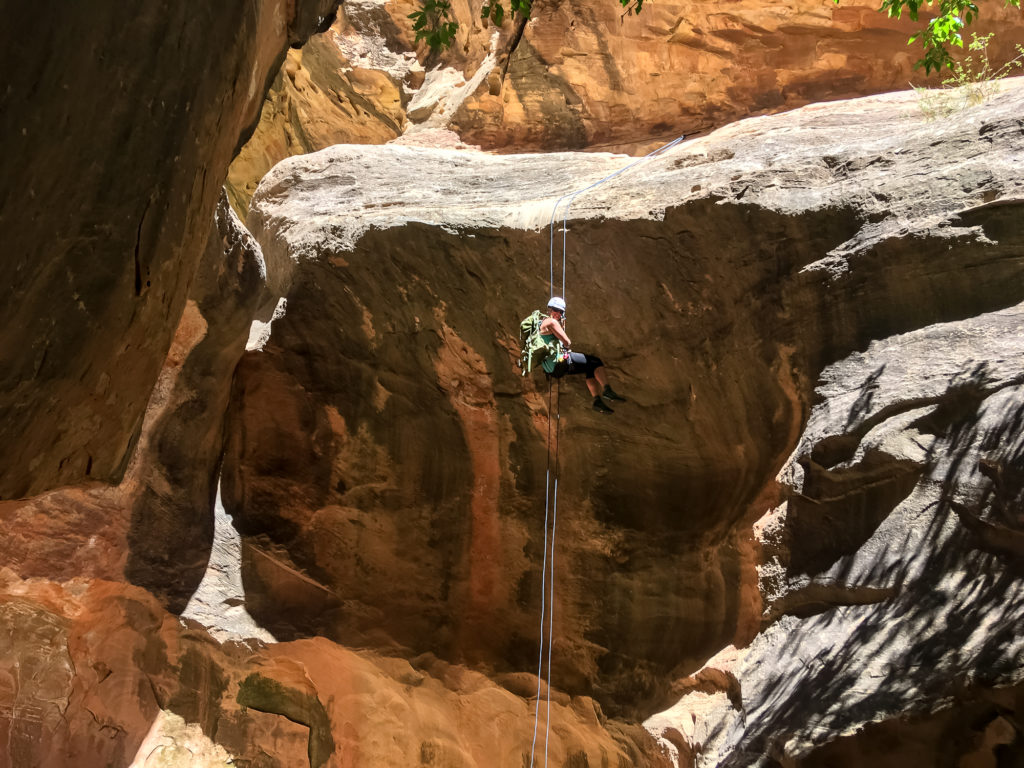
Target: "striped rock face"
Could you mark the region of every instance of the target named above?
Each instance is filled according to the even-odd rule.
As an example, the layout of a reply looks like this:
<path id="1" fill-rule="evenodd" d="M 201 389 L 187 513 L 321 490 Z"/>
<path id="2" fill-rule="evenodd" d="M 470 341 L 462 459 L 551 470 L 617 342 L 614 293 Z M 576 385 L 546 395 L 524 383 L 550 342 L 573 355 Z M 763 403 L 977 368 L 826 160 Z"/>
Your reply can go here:
<path id="1" fill-rule="evenodd" d="M 892 388 L 911 404 L 956 399 L 957 364 L 939 366 L 934 342 L 903 346 L 898 335 L 1000 310 L 1024 300 L 1021 283 L 1019 82 L 1008 82 L 991 104 L 942 123 L 926 122 L 912 93 L 841 102 L 738 123 L 637 166 L 578 200 L 568 215 L 566 287 L 573 346 L 602 356 L 616 387 L 630 399 L 611 418 L 592 412 L 579 380 L 561 383 L 558 432 L 559 514 L 555 572 L 555 678 L 564 689 L 596 697 L 607 711 L 632 718 L 672 703 L 706 659 L 732 644 L 746 647 L 763 632 L 795 631 L 813 604 L 869 603 L 891 597 L 893 584 L 856 580 L 801 592 L 809 575 L 825 574 L 870 544 L 873 532 L 932 469 L 929 452 L 888 460 L 858 453 L 857 440 L 880 417 L 844 389 L 833 366 L 878 342 L 915 355 Z M 236 374 L 224 479 L 225 504 L 242 530 L 253 614 L 280 637 L 318 634 L 411 656 L 424 651 L 493 671 L 529 670 L 538 642 L 548 408 L 546 384 L 516 371 L 518 320 L 549 296 L 549 222 L 554 200 L 625 167 L 629 158 L 590 154 L 496 156 L 414 148 L 348 146 L 285 161 L 262 182 L 247 222 L 263 248 L 284 311 L 261 350 L 247 353 Z M 754 522 L 789 498 L 797 509 L 769 540 L 754 537 Z M 839 457 L 797 481 L 788 474 L 819 441 Z M 830 408 L 841 408 L 845 438 L 815 425 Z M 1014 346 L 1013 321 L 994 314 L 990 332 Z M 870 374 L 864 362 L 848 382 L 870 400 Z M 560 237 L 555 237 L 556 293 L 562 293 Z M 904 567 L 879 552 L 878 570 Z M 839 489 L 808 487 L 813 477 Z M 750 738 L 771 739 L 751 726 Z"/>

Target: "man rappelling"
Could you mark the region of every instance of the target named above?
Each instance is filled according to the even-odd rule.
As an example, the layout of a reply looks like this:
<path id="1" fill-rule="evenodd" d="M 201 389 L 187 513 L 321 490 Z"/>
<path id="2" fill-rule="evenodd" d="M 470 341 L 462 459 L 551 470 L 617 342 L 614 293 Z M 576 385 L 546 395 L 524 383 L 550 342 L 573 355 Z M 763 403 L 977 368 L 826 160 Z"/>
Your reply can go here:
<path id="1" fill-rule="evenodd" d="M 522 367 L 524 375 L 532 370 L 533 365 L 539 362 L 546 375 L 557 379 L 569 374 L 584 374 L 587 387 L 594 398 L 592 408 L 601 413 L 610 414 L 614 412 L 603 400 L 626 402 L 608 384 L 606 371 L 602 360 L 593 355 L 571 351 L 571 342 L 564 329 L 566 305 L 562 297 L 551 297 L 547 308 L 551 314 L 545 315 L 538 310 L 521 322 L 521 334 L 524 338 Z"/>

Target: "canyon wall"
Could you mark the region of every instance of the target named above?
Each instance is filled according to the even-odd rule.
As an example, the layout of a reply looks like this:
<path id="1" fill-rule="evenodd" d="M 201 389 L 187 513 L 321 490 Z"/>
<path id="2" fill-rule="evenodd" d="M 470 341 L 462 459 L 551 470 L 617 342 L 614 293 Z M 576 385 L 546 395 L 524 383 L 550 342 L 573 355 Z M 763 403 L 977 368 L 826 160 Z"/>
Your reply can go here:
<path id="1" fill-rule="evenodd" d="M 5 17 L 22 34 L 3 50 L 10 82 L 0 98 L 7 194 L 0 201 L 11 278 L 0 297 L 0 524 L 0 766 L 516 766 L 549 757 L 558 766 L 893 765 L 928 759 L 966 766 L 1013 764 L 1024 751 L 1021 687 L 1022 393 L 1024 82 L 1008 80 L 988 103 L 930 122 L 911 93 L 836 102 L 735 122 L 625 171 L 632 158 L 604 153 L 492 155 L 415 145 L 476 143 L 498 150 L 659 143 L 664 118 L 689 131 L 814 100 L 881 89 L 910 62 L 878 56 L 906 35 L 870 10 L 659 7 L 620 21 L 615 6 L 540 7 L 513 51 L 510 32 L 481 28 L 467 5 L 456 47 L 442 57 L 412 56 L 406 6 L 350 2 L 329 32 L 283 56 L 330 19 L 331 3 L 257 3 L 219 12 L 161 4 L 142 10 L 8 8 Z M 549 268 L 568 303 L 573 346 L 602 356 L 624 401 L 609 415 L 593 412 L 578 376 L 553 387 L 516 369 L 518 320 L 550 295 Z M 558 477 L 551 689 L 537 679 L 547 467 Z M 219 477 L 224 507 L 240 533 L 236 562 L 210 561 Z M 567 214 L 565 284 L 559 230 L 547 228 L 557 198 L 621 170 L 622 175 L 577 200 Z M 239 588 L 196 610 L 196 586 L 222 568 Z M 339 139 L 392 146 L 341 146 L 287 160 L 254 185 L 274 161 Z M 246 229 L 232 211 L 254 195 Z M 230 621 L 245 610 L 260 626 Z"/>
<path id="2" fill-rule="evenodd" d="M 369 651 L 355 652 L 323 638 L 276 644 L 270 633 L 235 620 L 245 594 L 233 593 L 207 611 L 185 611 L 206 619 L 220 642 L 194 620 L 178 618 L 206 572 L 213 536 L 214 493 L 222 452 L 222 427 L 233 370 L 249 339 L 251 322 L 270 295 L 263 253 L 233 215 L 223 194 L 213 227 L 123 481 L 115 486 L 92 484 L 62 488 L 25 500 L 0 502 L 0 563 L 0 766 L 202 766 L 519 765 L 532 748 L 535 677 L 523 672 L 498 680 L 425 653 L 407 661 Z M 551 719 L 547 749 L 554 760 L 581 765 L 670 766 L 663 751 L 639 723 L 608 718 L 594 700 L 557 691 L 540 721 L 541 741 Z M 211 565 L 237 573 L 237 563 L 219 561 Z"/>
<path id="3" fill-rule="evenodd" d="M 532 706 L 520 696 L 480 674 L 425 657 L 415 663 L 342 648 L 321 638 L 267 646 L 255 642 L 218 644 L 199 626 L 167 613 L 146 590 L 99 580 L 72 579 L 62 584 L 40 580 L 21 580 L 0 569 L 0 733 L 4 746 L 0 759 L 9 766 L 105 768 L 112 765 L 145 768 L 221 768 L 238 765 L 307 768 L 327 766 L 519 766 L 530 748 L 533 729 Z M 557 694 L 552 702 L 549 756 L 558 765 L 670 768 L 652 738 L 640 726 L 610 723 L 591 700 Z"/>
<path id="4" fill-rule="evenodd" d="M 704 765 L 806 757 L 810 748 L 878 719 L 940 707 L 957 693 L 1019 681 L 1019 646 L 998 632 L 1019 614 L 1020 580 L 1005 558 L 1016 550 L 974 541 L 1020 531 L 1015 511 L 1017 353 L 1024 245 L 1019 227 L 1022 82 L 1013 81 L 989 105 L 939 123 L 926 121 L 912 93 L 824 105 L 739 123 L 674 149 L 580 198 L 569 214 L 567 292 L 575 344 L 608 360 L 616 387 L 630 398 L 611 417 L 593 413 L 578 381 L 561 384 L 557 451 L 560 469 L 554 676 L 563 690 L 596 698 L 605 710 L 631 720 L 692 689 L 721 698 L 730 715 L 699 713 L 722 744 L 678 725 L 663 725 L 667 746 L 706 754 Z M 243 535 L 243 572 L 253 616 L 280 637 L 325 636 L 410 657 L 425 651 L 498 674 L 528 668 L 538 640 L 548 390 L 515 368 L 518 319 L 548 296 L 549 219 L 555 198 L 623 168 L 629 158 L 600 155 L 519 155 L 514 158 L 404 147 L 336 147 L 279 164 L 259 188 L 248 220 L 287 303 L 262 350 L 247 353 L 236 374 L 224 475 L 224 502 Z M 704 666 L 710 652 L 740 646 L 751 673 Z M 959 624 L 977 635 L 973 646 L 944 626 L 943 615 L 989 616 Z M 877 663 L 914 678 L 892 690 L 874 680 Z M 821 674 L 801 672 L 809 655 L 820 658 Z M 998 494 L 987 474 L 1007 467 Z"/>
<path id="5" fill-rule="evenodd" d="M 0 518 L 6 533 L 0 541 L 0 563 L 25 578 L 129 580 L 152 591 L 177 612 L 184 607 L 205 573 L 213 535 L 212 507 L 222 453 L 222 428 L 233 371 L 245 348 L 253 316 L 266 297 L 266 270 L 259 247 L 234 215 L 223 193 L 167 357 L 151 393 L 140 431 L 122 481 L 116 485 L 93 482 L 56 489 L 25 500 L 0 501 Z"/>
<path id="6" fill-rule="evenodd" d="M 1015 729 L 1022 717 L 1020 672 L 1024 654 L 1019 627 L 1024 598 L 1019 559 L 1024 552 L 1021 418 L 1024 401 L 1021 340 L 1024 305 L 889 336 L 826 367 L 818 381 L 817 399 L 801 441 L 780 475 L 784 501 L 755 524 L 754 530 L 767 556 L 759 568 L 765 605 L 761 633 L 747 648 L 726 648 L 693 676 L 675 683 L 681 700 L 647 724 L 678 750 L 684 763 L 706 766 L 771 765 L 800 758 L 808 765 L 910 764 L 947 765 L 1011 764 L 1024 747 Z"/>
<path id="7" fill-rule="evenodd" d="M 236 2 L 215 12 L 167 2 L 127 12 L 119 2 L 45 8 L 9 2 L 3 11 L 8 30 L 0 59 L 8 78 L 2 98 L 4 148 L 0 170 L 7 191 L 0 202 L 0 234 L 5 245 L 4 271 L 8 276 L 0 290 L 0 361 L 0 500 L 25 497 L 59 486 L 85 481 L 118 482 L 125 470 L 148 400 L 167 352 L 206 238 L 229 163 L 259 117 L 268 78 L 276 72 L 288 45 L 298 45 L 332 18 L 335 1 L 313 0 L 298 2 Z"/>
<path id="8" fill-rule="evenodd" d="M 460 25 L 453 48 L 436 54 L 415 43 L 408 14 L 419 6 L 413 0 L 345 2 L 332 29 L 291 54 L 272 85 L 258 129 L 232 166 L 228 182 L 234 206 L 242 214 L 261 177 L 283 158 L 341 143 L 398 142 L 455 147 L 459 142 L 501 152 L 591 148 L 642 154 L 680 135 L 697 135 L 750 115 L 773 113 L 807 104 L 940 83 L 941 78 L 912 68 L 921 48 L 905 44 L 919 25 L 908 18 L 890 19 L 874 7 L 818 0 L 771 6 L 752 0 L 727 4 L 676 2 L 648 4 L 638 16 L 623 16 L 619 3 L 593 0 L 535 4 L 529 22 L 521 27 L 511 18 L 502 27 L 482 26 L 477 6 L 455 1 L 452 12 Z M 1017 55 L 1013 44 L 1024 42 L 1024 20 L 1019 9 L 986 6 L 973 30 L 980 34 L 998 31 L 987 52 L 999 64 Z"/>

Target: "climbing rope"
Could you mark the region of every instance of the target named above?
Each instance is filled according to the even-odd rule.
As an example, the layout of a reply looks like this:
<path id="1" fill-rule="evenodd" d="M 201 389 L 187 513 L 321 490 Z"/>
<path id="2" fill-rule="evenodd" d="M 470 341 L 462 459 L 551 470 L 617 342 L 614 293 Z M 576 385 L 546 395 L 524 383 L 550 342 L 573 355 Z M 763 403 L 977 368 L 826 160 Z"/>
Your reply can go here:
<path id="1" fill-rule="evenodd" d="M 537 683 L 533 736 L 530 758 L 530 768 L 534 768 L 537 743 L 542 676 L 546 648 L 547 654 L 546 695 L 546 724 L 544 740 L 544 768 L 548 765 L 551 701 L 551 670 L 553 639 L 555 584 L 555 553 L 559 464 L 558 455 L 560 420 L 559 402 L 560 398 L 559 380 L 548 377 L 548 409 L 547 462 L 545 487 L 544 542 L 541 588 L 541 607 Z M 566 297 L 566 239 L 568 212 L 575 199 L 580 195 L 620 175 L 642 162 L 665 152 L 684 140 L 684 135 L 679 137 L 588 186 L 559 198 L 553 207 L 549 227 L 549 296 L 554 296 L 554 220 L 559 206 L 564 200 L 568 200 L 563 210 L 562 267 L 561 297 Z M 552 422 L 554 422 L 554 456 L 552 462 Z M 545 643 L 545 618 L 547 618 L 547 635 Z M 548 533 L 550 520 L 550 538 Z"/>
<path id="2" fill-rule="evenodd" d="M 560 197 L 553 206 L 549 227 L 549 295 L 554 295 L 554 250 L 553 228 L 556 212 L 563 200 L 569 199 L 563 211 L 562 266 L 562 275 L 561 298 L 566 299 L 565 277 L 566 273 L 566 243 L 567 221 L 569 210 L 576 197 L 599 186 L 629 170 L 639 164 L 663 153 L 674 147 L 686 138 L 683 134 L 672 141 L 661 146 L 644 156 L 636 159 L 627 165 L 584 188 Z"/>
<path id="3" fill-rule="evenodd" d="M 548 751 L 550 728 L 551 690 L 551 659 L 553 643 L 554 594 L 555 582 L 555 549 L 557 518 L 558 476 L 559 462 L 558 458 L 560 417 L 559 403 L 560 399 L 560 388 L 556 379 L 555 392 L 555 447 L 554 470 L 554 484 L 552 506 L 551 546 L 550 555 L 550 576 L 549 587 L 550 591 L 548 615 L 549 619 L 548 630 L 546 696 L 546 722 L 544 767 L 548 765 Z"/>
<path id="4" fill-rule="evenodd" d="M 541 695 L 541 686 L 543 667 L 545 638 L 544 627 L 546 612 L 546 580 L 548 565 L 548 541 L 549 513 L 551 505 L 551 433 L 552 421 L 550 417 L 552 410 L 552 379 L 548 377 L 548 409 L 547 462 L 545 488 L 544 547 L 542 570 L 540 630 L 539 629 L 540 645 L 537 678 L 537 694 L 535 702 L 535 709 L 533 739 L 531 747 L 530 768 L 534 767 Z M 545 753 L 547 750 L 547 733 L 545 739 Z M 547 693 L 550 701 L 550 686 Z M 550 663 L 549 665 L 549 682 L 550 680 Z"/>
<path id="5" fill-rule="evenodd" d="M 545 617 L 548 624 L 547 630 L 546 725 L 544 741 L 544 765 L 547 766 L 550 728 L 551 682 L 551 661 L 553 641 L 555 542 L 557 519 L 558 454 L 560 421 L 559 414 L 560 389 L 556 378 L 554 386 L 549 377 L 548 396 L 548 412 L 556 415 L 548 420 L 548 441 L 545 504 L 544 550 L 542 569 L 540 637 L 540 648 L 539 652 L 533 740 L 530 763 L 531 768 L 535 761 L 545 644 Z M 552 461 L 551 421 L 554 421 L 554 456 Z M 548 533 L 549 509 L 551 525 L 550 548 Z M 551 579 L 547 579 L 550 564 Z M 554 392 L 554 406 L 552 406 L 552 392 Z M 550 600 L 545 600 L 550 589 Z M 553 478 L 553 493 L 551 484 Z"/>

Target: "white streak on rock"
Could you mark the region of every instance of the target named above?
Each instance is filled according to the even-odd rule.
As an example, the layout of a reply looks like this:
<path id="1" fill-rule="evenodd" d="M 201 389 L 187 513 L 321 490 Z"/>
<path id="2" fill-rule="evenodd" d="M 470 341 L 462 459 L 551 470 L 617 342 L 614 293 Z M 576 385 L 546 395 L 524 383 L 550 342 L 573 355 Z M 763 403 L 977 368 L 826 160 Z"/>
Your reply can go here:
<path id="1" fill-rule="evenodd" d="M 277 640 L 266 630 L 255 623 L 244 607 L 245 597 L 241 577 L 241 540 L 223 506 L 219 483 L 215 505 L 215 530 L 213 547 L 205 576 L 183 612 L 182 617 L 193 619 L 207 628 L 212 636 L 221 641 L 254 638 L 272 644 Z"/>

